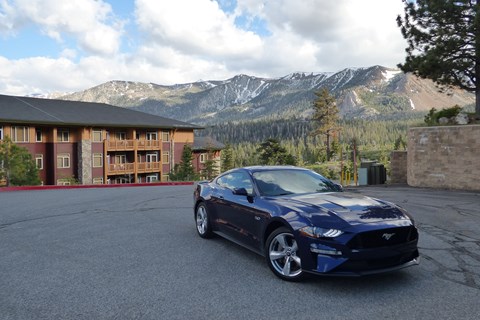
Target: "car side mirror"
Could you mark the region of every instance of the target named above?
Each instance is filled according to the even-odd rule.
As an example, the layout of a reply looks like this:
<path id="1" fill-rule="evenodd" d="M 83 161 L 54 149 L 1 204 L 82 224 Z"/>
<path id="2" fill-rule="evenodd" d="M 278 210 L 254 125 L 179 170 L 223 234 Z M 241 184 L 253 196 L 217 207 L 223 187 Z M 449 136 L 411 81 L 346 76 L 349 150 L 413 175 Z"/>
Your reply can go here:
<path id="1" fill-rule="evenodd" d="M 249 196 L 249 195 L 246 189 L 244 188 L 237 188 L 233 190 L 233 194 L 236 195 L 245 196 Z"/>
<path id="2" fill-rule="evenodd" d="M 254 202 L 254 196 L 248 193 L 248 191 L 244 188 L 237 188 L 232 191 L 232 192 L 234 195 L 245 196 L 250 204 Z"/>

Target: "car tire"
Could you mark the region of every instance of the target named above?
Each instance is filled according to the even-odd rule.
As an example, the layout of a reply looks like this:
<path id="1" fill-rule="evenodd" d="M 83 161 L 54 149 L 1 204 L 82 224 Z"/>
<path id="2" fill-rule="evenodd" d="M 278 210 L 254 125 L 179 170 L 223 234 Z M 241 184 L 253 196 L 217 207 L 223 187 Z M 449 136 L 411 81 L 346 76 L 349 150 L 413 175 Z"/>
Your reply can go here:
<path id="1" fill-rule="evenodd" d="M 207 208 L 204 202 L 201 202 L 201 203 L 197 205 L 195 213 L 196 226 L 197 232 L 201 238 L 210 238 L 214 235 L 211 228 L 210 219 Z"/>
<path id="2" fill-rule="evenodd" d="M 304 277 L 304 273 L 301 268 L 301 260 L 299 256 L 297 256 L 298 247 L 297 242 L 291 230 L 285 227 L 280 227 L 272 232 L 267 239 L 266 244 L 266 256 L 267 264 L 276 276 L 284 280 L 291 281 L 297 281 Z"/>

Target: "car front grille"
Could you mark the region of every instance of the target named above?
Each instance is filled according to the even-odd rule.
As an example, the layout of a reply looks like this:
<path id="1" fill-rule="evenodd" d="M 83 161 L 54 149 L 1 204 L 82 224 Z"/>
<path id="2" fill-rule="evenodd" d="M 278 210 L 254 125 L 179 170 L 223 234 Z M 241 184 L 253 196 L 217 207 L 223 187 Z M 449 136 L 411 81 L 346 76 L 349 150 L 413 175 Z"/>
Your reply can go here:
<path id="1" fill-rule="evenodd" d="M 349 260 L 334 270 L 337 272 L 354 272 L 374 270 L 382 269 L 386 268 L 390 268 L 401 265 L 410 261 L 411 261 L 419 256 L 417 249 L 413 252 L 402 254 L 395 255 L 387 258 L 375 259 Z"/>
<path id="2" fill-rule="evenodd" d="M 405 227 L 401 227 L 377 230 L 360 233 L 358 234 L 349 241 L 347 245 L 351 249 L 367 249 L 384 247 L 388 247 L 410 242 L 418 239 L 418 234 L 417 229 L 413 226 L 409 226 Z"/>

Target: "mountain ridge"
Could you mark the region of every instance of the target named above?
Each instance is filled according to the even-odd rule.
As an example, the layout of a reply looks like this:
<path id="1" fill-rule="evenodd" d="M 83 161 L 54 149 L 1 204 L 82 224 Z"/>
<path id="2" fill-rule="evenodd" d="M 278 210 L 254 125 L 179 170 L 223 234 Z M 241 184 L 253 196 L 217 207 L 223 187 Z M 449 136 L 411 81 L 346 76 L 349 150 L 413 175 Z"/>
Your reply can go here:
<path id="1" fill-rule="evenodd" d="M 325 86 L 336 99 L 341 114 L 345 119 L 378 117 L 397 112 L 426 111 L 434 107 L 438 109 L 455 105 L 465 106 L 474 103 L 474 94 L 455 88 L 447 94 L 441 93 L 431 80 L 421 79 L 409 74 L 405 74 L 397 69 L 377 66 L 362 68 L 347 68 L 337 72 L 296 72 L 277 78 L 263 78 L 241 74 L 225 80 L 213 80 L 171 85 L 113 80 L 83 91 L 56 97 L 60 99 L 105 103 L 129 108 L 200 125 L 212 125 L 229 121 L 248 121 L 256 119 L 270 119 L 307 118 L 311 115 L 315 91 Z"/>

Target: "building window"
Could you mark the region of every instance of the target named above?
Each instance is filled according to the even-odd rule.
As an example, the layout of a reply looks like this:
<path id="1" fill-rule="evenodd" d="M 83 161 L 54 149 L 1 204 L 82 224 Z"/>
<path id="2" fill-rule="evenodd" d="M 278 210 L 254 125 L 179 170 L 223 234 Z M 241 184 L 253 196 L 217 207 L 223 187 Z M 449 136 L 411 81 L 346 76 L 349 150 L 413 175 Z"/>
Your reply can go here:
<path id="1" fill-rule="evenodd" d="M 118 177 L 120 178 L 115 178 L 114 183 L 117 184 L 125 184 L 130 182 L 126 179 L 128 178 Z"/>
<path id="2" fill-rule="evenodd" d="M 153 162 L 158 162 L 158 157 L 157 153 L 147 153 L 146 156 L 146 162 L 150 163 Z"/>
<path id="3" fill-rule="evenodd" d="M 146 135 L 146 140 L 158 140 L 158 136 L 157 132 L 147 132 Z"/>
<path id="4" fill-rule="evenodd" d="M 93 178 L 93 184 L 103 184 L 103 178 Z"/>
<path id="5" fill-rule="evenodd" d="M 100 130 L 93 130 L 92 134 L 92 138 L 93 142 L 101 142 L 103 141 L 102 136 L 102 131 Z"/>
<path id="6" fill-rule="evenodd" d="M 29 137 L 28 135 L 29 129 L 28 127 L 20 126 L 13 126 L 11 130 L 12 132 L 12 141 L 15 142 L 29 142 Z"/>
<path id="7" fill-rule="evenodd" d="M 136 132 L 136 140 L 140 140 L 141 136 L 142 135 L 138 132 Z"/>
<path id="8" fill-rule="evenodd" d="M 162 163 L 164 164 L 168 164 L 170 159 L 170 152 L 168 151 L 163 151 L 162 154 Z"/>
<path id="9" fill-rule="evenodd" d="M 93 156 L 93 167 L 103 167 L 103 154 L 101 153 L 94 153 Z"/>
<path id="10" fill-rule="evenodd" d="M 146 178 L 146 182 L 148 183 L 157 182 L 158 180 L 158 176 L 157 174 L 155 175 L 148 175 Z"/>
<path id="11" fill-rule="evenodd" d="M 162 131 L 162 141 L 165 142 L 169 142 L 170 140 L 170 133 L 167 131 Z"/>
<path id="12" fill-rule="evenodd" d="M 35 157 L 35 161 L 37 169 L 42 170 L 43 170 L 43 155 L 41 154 L 36 154 Z"/>
<path id="13" fill-rule="evenodd" d="M 125 164 L 126 162 L 126 155 L 124 154 L 118 154 L 120 155 L 115 155 L 115 164 Z"/>
<path id="14" fill-rule="evenodd" d="M 69 179 L 58 179 L 57 181 L 57 185 L 64 186 L 72 185 L 71 184 L 71 180 Z"/>
<path id="15" fill-rule="evenodd" d="M 69 131 L 65 129 L 62 129 L 57 131 L 57 141 L 60 142 L 69 142 Z"/>
<path id="16" fill-rule="evenodd" d="M 43 141 L 42 136 L 42 130 L 38 128 L 36 130 L 36 142 L 41 142 Z"/>
<path id="17" fill-rule="evenodd" d="M 0 140 L 3 140 L 3 127 L 0 126 Z"/>
<path id="18" fill-rule="evenodd" d="M 115 134 L 116 140 L 126 140 L 126 132 L 116 132 L 116 136 Z"/>
<path id="19" fill-rule="evenodd" d="M 58 154 L 57 157 L 57 168 L 70 168 L 70 155 L 68 154 Z"/>
<path id="20" fill-rule="evenodd" d="M 205 163 L 207 159 L 207 155 L 206 153 L 202 153 L 201 155 L 200 153 L 200 163 Z"/>

